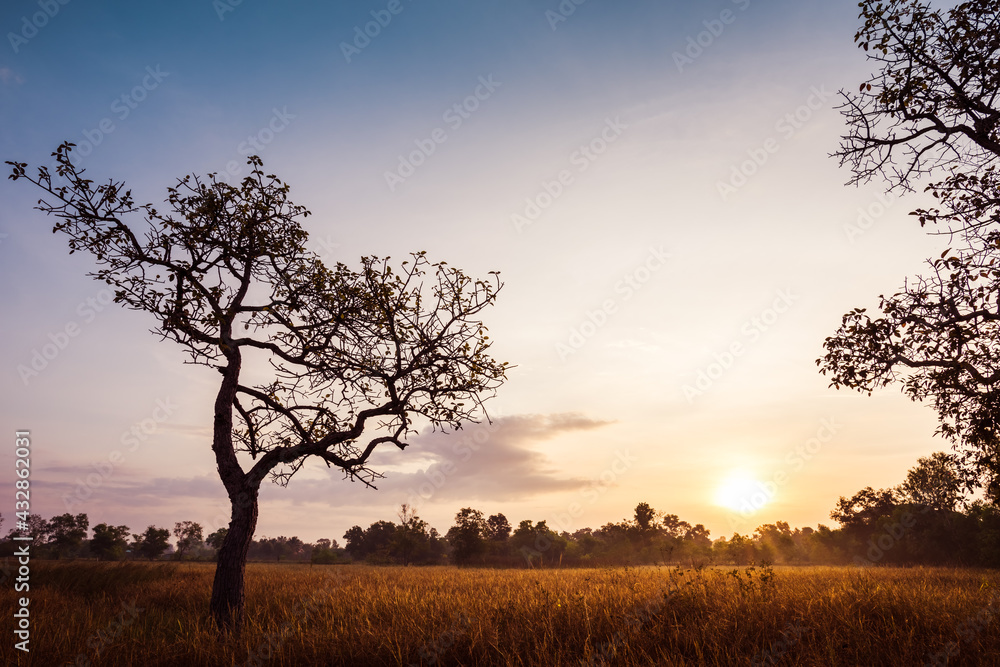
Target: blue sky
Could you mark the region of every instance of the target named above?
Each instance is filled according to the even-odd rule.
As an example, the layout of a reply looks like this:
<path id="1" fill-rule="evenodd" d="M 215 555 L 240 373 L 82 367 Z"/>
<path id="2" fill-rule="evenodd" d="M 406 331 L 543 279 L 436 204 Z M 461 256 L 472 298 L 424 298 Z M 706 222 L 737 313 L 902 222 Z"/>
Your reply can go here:
<path id="1" fill-rule="evenodd" d="M 855 86 L 871 69 L 851 40 L 857 28 L 856 2 L 811 0 L 662 2 L 531 1 L 294 3 L 183 2 L 160 4 L 14 1 L 0 9 L 0 155 L 40 165 L 62 140 L 73 140 L 92 179 L 124 178 L 140 201 L 162 202 L 166 187 L 183 174 L 243 169 L 250 148 L 292 187 L 292 199 L 310 209 L 310 245 L 326 259 L 354 262 L 364 254 L 403 256 L 418 249 L 477 275 L 499 269 L 507 285 L 488 319 L 497 357 L 517 365 L 493 405 L 497 426 L 452 437 L 422 434 L 405 454 L 379 457 L 389 476 L 375 493 L 314 466 L 285 488 L 265 489 L 257 534 L 340 538 L 349 526 L 392 517 L 400 502 L 417 501 L 421 515 L 443 532 L 460 506 L 573 528 L 622 519 L 641 501 L 708 527 L 715 538 L 779 519 L 798 525 L 826 524 L 838 496 L 898 483 L 919 457 L 948 446 L 933 437 L 934 415 L 890 389 L 871 398 L 830 390 L 813 363 L 847 309 L 875 304 L 944 247 L 906 216 L 921 198 L 885 199 L 878 184 L 846 189 L 849 174 L 828 157 L 843 130 L 835 92 Z M 27 426 L 36 434 L 33 509 L 46 516 L 71 511 L 134 529 L 192 519 L 212 529 L 225 525 L 224 497 L 208 444 L 215 371 L 184 365 L 181 351 L 150 336 L 145 316 L 103 304 L 102 286 L 87 279 L 88 258 L 72 255 L 33 205 L 39 195 L 26 184 L 4 181 L 0 188 L 0 295 L 5 314 L 0 413 L 9 431 Z M 720 488 L 747 488 L 768 488 L 767 502 L 750 514 L 719 504 Z M 23 376 L 35 352 L 65 342 L 37 375 Z M 460 444 L 479 432 L 478 449 Z"/>

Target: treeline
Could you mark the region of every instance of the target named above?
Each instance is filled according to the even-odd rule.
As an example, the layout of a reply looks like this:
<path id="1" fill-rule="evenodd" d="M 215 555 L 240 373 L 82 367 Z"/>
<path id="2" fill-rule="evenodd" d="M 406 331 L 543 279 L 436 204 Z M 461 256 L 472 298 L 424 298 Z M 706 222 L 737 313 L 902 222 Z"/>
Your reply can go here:
<path id="1" fill-rule="evenodd" d="M 176 523 L 172 531 L 150 525 L 141 533 L 131 533 L 129 527 L 124 525 L 115 526 L 103 523 L 95 525 L 90 536 L 88 515 L 67 513 L 46 520 L 36 513 L 24 517 L 25 528 L 12 528 L 0 544 L 0 556 L 10 556 L 21 541 L 14 543 L 13 536 L 30 537 L 32 557 L 53 559 L 76 558 L 95 558 L 99 560 L 158 560 L 166 558 L 180 560 L 214 560 L 226 534 L 226 528 L 217 530 L 206 537 L 202 526 L 196 522 L 186 521 Z M 346 559 L 345 553 L 334 540 L 322 539 L 313 544 L 303 542 L 299 537 L 280 537 L 274 538 L 263 537 L 252 542 L 248 556 L 249 560 L 270 561 L 289 561 L 331 563 Z M 0 526 L 4 520 L 0 514 Z"/>
<path id="2" fill-rule="evenodd" d="M 261 538 L 252 542 L 249 560 L 417 565 L 448 564 L 505 567 L 597 566 L 681 563 L 694 566 L 716 564 L 914 564 L 1000 567 L 1000 506 L 995 495 L 969 502 L 954 459 L 941 452 L 920 460 L 898 487 L 877 490 L 867 487 L 850 498 L 841 497 L 830 515 L 841 527 L 793 528 L 783 521 L 758 526 L 753 532 L 712 539 L 707 528 L 655 510 L 646 502 L 637 504 L 631 517 L 593 529 L 584 527 L 572 533 L 554 530 L 544 521 L 521 520 L 515 528 L 502 513 L 488 515 L 475 508 L 462 508 L 444 536 L 420 518 L 412 508 L 403 504 L 395 521 L 378 520 L 365 528 L 355 525 L 344 534 L 344 546 L 329 538 L 311 544 L 294 537 Z M 0 546 L 0 556 L 14 553 L 13 535 L 29 535 L 35 557 L 61 558 L 213 560 L 227 530 L 222 528 L 204 537 L 201 525 L 188 521 L 176 523 L 172 531 L 150 525 L 141 533 L 130 533 L 128 526 L 96 525 L 90 534 L 87 514 L 66 514 L 43 520 L 38 514 L 18 519 L 27 523 L 23 530 L 11 530 Z"/>

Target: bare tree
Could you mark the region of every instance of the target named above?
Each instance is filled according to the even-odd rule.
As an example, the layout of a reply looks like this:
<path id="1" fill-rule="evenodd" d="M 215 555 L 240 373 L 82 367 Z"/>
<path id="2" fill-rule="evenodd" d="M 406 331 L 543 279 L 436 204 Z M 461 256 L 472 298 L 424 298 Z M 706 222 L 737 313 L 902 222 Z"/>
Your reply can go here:
<path id="1" fill-rule="evenodd" d="M 478 315 L 494 302 L 501 283 L 494 272 L 488 280 L 475 280 L 443 262 L 432 265 L 421 251 L 402 263 L 398 274 L 386 258 L 364 257 L 357 271 L 341 263 L 328 267 L 304 246 L 308 236 L 299 221 L 310 213 L 288 200 L 289 187 L 273 175 L 264 175 L 259 157 L 251 156 L 252 173 L 236 188 L 209 176 L 186 176 L 168 189 L 166 216 L 150 204 L 136 205 L 121 181 L 94 186 L 68 159 L 73 144 L 63 143 L 54 154 L 60 185 L 44 166 L 32 177 L 25 163 L 12 163 L 11 179 L 28 179 L 53 199 L 40 201 L 37 208 L 58 218 L 53 230 L 68 236 L 70 252 L 89 251 L 99 266 L 92 276 L 114 287 L 117 302 L 155 316 L 154 334 L 184 346 L 193 363 L 212 367 L 222 376 L 214 405 L 213 448 L 220 477 L 231 501 L 232 517 L 220 549 L 210 608 L 219 628 L 238 634 L 244 617 L 244 575 L 247 552 L 257 523 L 259 486 L 266 477 L 283 485 L 312 458 L 343 471 L 345 477 L 371 486 L 382 475 L 367 464 L 380 444 L 406 448 L 406 438 L 420 427 L 455 428 L 480 416 L 484 402 L 505 379 L 506 365 L 489 357 L 490 340 Z M 129 224 L 125 219 L 138 214 L 143 220 Z"/>

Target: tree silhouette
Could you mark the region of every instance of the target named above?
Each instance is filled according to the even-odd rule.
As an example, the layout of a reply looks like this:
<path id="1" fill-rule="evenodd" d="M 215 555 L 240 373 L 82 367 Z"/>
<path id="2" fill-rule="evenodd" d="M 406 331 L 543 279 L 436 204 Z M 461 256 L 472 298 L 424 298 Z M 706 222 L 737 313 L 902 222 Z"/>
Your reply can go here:
<path id="1" fill-rule="evenodd" d="M 930 223 L 941 233 L 960 238 L 960 249 L 947 249 L 929 263 L 929 274 L 905 281 L 899 293 L 879 299 L 879 314 L 871 316 L 864 307 L 845 313 L 839 330 L 824 342 L 826 354 L 816 362 L 834 387 L 850 387 L 866 393 L 896 383 L 914 400 L 931 400 L 939 416 L 938 433 L 954 442 L 965 483 L 970 487 L 984 483 L 996 487 L 1000 468 L 997 414 L 1000 404 L 1000 251 L 1000 183 L 995 172 L 1000 155 L 1000 109 L 997 92 L 1000 87 L 1000 4 L 985 0 L 963 2 L 944 13 L 919 0 L 862 1 L 862 26 L 854 39 L 881 68 L 854 93 L 844 93 L 843 113 L 850 129 L 836 155 L 853 170 L 853 183 L 884 177 L 888 188 L 910 190 L 923 182 L 935 198 L 935 207 L 915 210 L 922 226 Z"/>
<path id="2" fill-rule="evenodd" d="M 203 529 L 201 525 L 197 523 L 189 521 L 175 523 L 173 533 L 177 540 L 177 544 L 175 557 L 179 560 L 192 548 L 200 544 L 203 539 Z"/>
<path id="3" fill-rule="evenodd" d="M 90 541 L 90 551 L 101 560 L 120 560 L 124 558 L 128 547 L 129 527 L 124 525 L 112 526 L 102 523 L 93 527 L 93 537 Z"/>
<path id="4" fill-rule="evenodd" d="M 396 272 L 386 258 L 364 257 L 357 272 L 340 263 L 329 268 L 304 246 L 308 236 L 299 221 L 310 213 L 288 200 L 289 187 L 273 175 L 264 175 L 259 157 L 249 157 L 252 173 L 237 187 L 218 181 L 215 174 L 183 177 L 168 192 L 166 216 L 150 204 L 136 205 L 121 181 L 94 186 L 68 158 L 74 144 L 63 143 L 54 154 L 60 185 L 44 166 L 32 177 L 25 163 L 13 163 L 10 178 L 34 182 L 54 200 L 41 200 L 37 208 L 58 218 L 53 230 L 68 236 L 70 252 L 89 251 L 99 266 L 91 275 L 113 287 L 116 301 L 155 316 L 153 332 L 184 347 L 193 362 L 214 368 L 222 376 L 214 407 L 212 451 L 232 508 L 232 517 L 218 555 L 210 612 L 221 630 L 238 633 L 244 620 L 244 566 L 257 521 L 259 486 L 266 477 L 284 485 L 311 457 L 343 471 L 345 477 L 370 485 L 382 475 L 368 466 L 369 458 L 380 444 L 406 448 L 406 437 L 419 427 L 456 428 L 477 418 L 483 403 L 505 379 L 506 365 L 489 357 L 490 340 L 478 314 L 494 302 L 501 285 L 495 273 L 490 280 L 474 280 L 442 262 L 434 265 L 418 252 Z M 268 378 L 251 383 L 243 378 L 244 365 L 259 371 L 271 364 Z M 125 221 L 139 213 L 144 220 L 130 224 Z"/>
<path id="5" fill-rule="evenodd" d="M 134 555 L 144 557 L 150 560 L 158 559 L 169 547 L 169 542 L 170 532 L 165 528 L 160 529 L 150 524 L 142 534 L 133 534 L 132 550 Z"/>
<path id="6" fill-rule="evenodd" d="M 928 457 L 918 458 L 918 465 L 910 469 L 899 490 L 907 502 L 917 505 L 926 506 L 935 510 L 952 512 L 956 510 L 962 495 L 962 482 L 953 457 L 943 452 L 937 452 Z"/>

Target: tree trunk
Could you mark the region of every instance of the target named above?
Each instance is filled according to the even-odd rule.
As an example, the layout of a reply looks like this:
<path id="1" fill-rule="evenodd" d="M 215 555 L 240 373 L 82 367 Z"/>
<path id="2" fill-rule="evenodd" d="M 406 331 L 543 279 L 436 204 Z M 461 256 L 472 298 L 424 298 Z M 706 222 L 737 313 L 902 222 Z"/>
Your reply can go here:
<path id="1" fill-rule="evenodd" d="M 251 488 L 232 499 L 232 518 L 218 555 L 218 559 L 210 605 L 211 614 L 217 626 L 222 633 L 238 637 L 241 632 L 245 615 L 245 600 L 244 583 L 247 555 L 255 530 L 258 514 L 258 489 Z"/>

